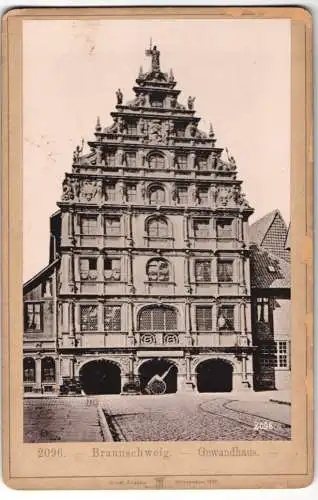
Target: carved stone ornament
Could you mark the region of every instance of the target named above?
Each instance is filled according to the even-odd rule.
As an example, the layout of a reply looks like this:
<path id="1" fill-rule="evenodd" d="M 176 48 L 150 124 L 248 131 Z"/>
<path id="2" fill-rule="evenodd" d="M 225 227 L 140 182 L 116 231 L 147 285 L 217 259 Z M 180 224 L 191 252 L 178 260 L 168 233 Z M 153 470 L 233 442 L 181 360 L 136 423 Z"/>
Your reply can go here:
<path id="1" fill-rule="evenodd" d="M 81 198 L 85 201 L 90 201 L 96 196 L 97 190 L 97 183 L 98 182 L 94 181 L 85 180 L 82 185 L 81 192 Z"/>
<path id="2" fill-rule="evenodd" d="M 163 142 L 162 129 L 161 123 L 160 120 L 152 120 L 149 122 L 148 129 L 148 136 L 149 142 L 153 143 L 154 144 L 158 144 Z"/>
<path id="3" fill-rule="evenodd" d="M 220 206 L 225 206 L 229 205 L 233 197 L 233 192 L 232 187 L 224 186 L 220 186 L 218 187 L 217 198 L 217 205 Z"/>
<path id="4" fill-rule="evenodd" d="M 73 200 L 74 196 L 73 192 L 72 185 L 71 181 L 69 177 L 67 177 L 63 180 L 62 187 L 62 200 L 64 201 L 68 201 Z"/>

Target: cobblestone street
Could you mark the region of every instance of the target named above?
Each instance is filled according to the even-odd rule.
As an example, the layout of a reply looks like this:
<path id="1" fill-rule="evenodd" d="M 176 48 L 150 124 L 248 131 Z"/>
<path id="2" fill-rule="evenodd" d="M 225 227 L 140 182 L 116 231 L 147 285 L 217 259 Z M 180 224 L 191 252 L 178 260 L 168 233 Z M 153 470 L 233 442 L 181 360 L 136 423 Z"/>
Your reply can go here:
<path id="1" fill-rule="evenodd" d="M 229 394 L 198 394 L 186 395 L 173 394 L 161 396 L 111 396 L 34 399 L 25 400 L 24 406 L 25 430 L 25 442 L 76 441 L 102 441 L 102 435 L 97 411 L 98 407 L 102 409 L 113 441 L 145 441 L 234 440 L 277 440 L 290 439 L 290 431 L 291 407 L 264 399 L 259 396 L 245 400 Z"/>

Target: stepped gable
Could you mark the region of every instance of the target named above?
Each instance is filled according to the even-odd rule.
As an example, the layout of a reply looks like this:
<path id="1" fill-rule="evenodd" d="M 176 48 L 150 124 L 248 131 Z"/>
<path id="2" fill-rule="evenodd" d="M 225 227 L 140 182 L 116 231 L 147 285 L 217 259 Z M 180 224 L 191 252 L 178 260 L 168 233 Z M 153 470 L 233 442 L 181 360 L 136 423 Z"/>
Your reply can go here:
<path id="1" fill-rule="evenodd" d="M 228 206 L 238 207 L 242 210 L 252 211 L 241 189 L 241 181 L 237 179 L 237 168 L 235 159 L 227 149 L 217 147 L 215 134 L 211 124 L 208 132 L 202 131 L 199 127 L 200 118 L 195 115 L 195 97 L 189 95 L 186 106 L 179 102 L 180 91 L 176 87 L 177 83 L 172 70 L 165 72 L 161 71 L 159 49 L 155 46 L 145 51 L 151 60 L 149 71 L 144 72 L 141 67 L 133 89 L 135 98 L 126 102 L 120 87 L 115 93 L 116 102 L 115 111 L 110 113 L 112 122 L 105 127 L 98 116 L 94 132 L 95 138 L 86 142 L 90 152 L 84 151 L 84 141 L 74 150 L 72 173 L 67 173 L 63 182 L 62 202 L 93 202 L 100 203 L 105 201 L 104 188 L 107 183 L 107 173 L 120 176 L 141 173 L 143 168 L 155 172 L 164 169 L 168 176 L 177 176 L 183 174 L 201 176 L 201 181 L 209 181 L 215 205 L 224 208 Z M 164 156 L 165 162 L 152 161 L 152 155 L 157 152 Z"/>

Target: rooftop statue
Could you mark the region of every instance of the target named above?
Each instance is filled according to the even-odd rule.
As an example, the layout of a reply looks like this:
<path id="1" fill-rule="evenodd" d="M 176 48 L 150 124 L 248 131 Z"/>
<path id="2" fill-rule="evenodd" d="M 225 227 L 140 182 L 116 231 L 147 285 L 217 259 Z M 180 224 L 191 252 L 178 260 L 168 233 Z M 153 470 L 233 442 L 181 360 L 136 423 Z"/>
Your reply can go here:
<path id="1" fill-rule="evenodd" d="M 145 53 L 147 56 L 151 56 L 151 70 L 154 72 L 159 72 L 160 70 L 160 52 L 155 45 L 152 49 L 152 42 L 150 39 L 150 45 L 149 49 L 147 49 Z"/>

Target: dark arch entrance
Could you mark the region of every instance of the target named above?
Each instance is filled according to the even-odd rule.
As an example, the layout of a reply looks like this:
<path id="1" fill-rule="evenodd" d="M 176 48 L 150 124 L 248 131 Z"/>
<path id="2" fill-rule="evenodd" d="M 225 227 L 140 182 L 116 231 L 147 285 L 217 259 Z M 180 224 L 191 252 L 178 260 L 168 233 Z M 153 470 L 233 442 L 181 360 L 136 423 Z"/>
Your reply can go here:
<path id="1" fill-rule="evenodd" d="M 232 391 L 232 382 L 233 368 L 231 364 L 223 360 L 219 359 L 213 359 L 209 360 L 203 361 L 197 366 L 197 388 L 198 392 L 228 392 Z"/>
<path id="2" fill-rule="evenodd" d="M 171 361 L 158 358 L 152 360 L 146 361 L 140 366 L 139 370 L 140 384 L 142 393 L 145 394 L 147 393 L 147 385 L 150 380 L 156 375 L 162 376 L 169 370 L 168 374 L 164 377 L 164 381 L 166 385 L 165 393 L 173 393 L 177 392 L 177 375 L 178 371 L 176 366 Z"/>
<path id="3" fill-rule="evenodd" d="M 95 360 L 85 364 L 80 370 L 79 376 L 82 390 L 88 395 L 109 394 L 119 394 L 121 391 L 121 370 L 117 364 L 107 360 Z"/>

